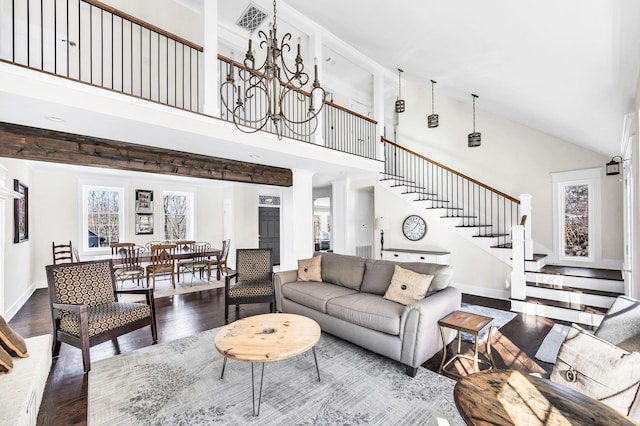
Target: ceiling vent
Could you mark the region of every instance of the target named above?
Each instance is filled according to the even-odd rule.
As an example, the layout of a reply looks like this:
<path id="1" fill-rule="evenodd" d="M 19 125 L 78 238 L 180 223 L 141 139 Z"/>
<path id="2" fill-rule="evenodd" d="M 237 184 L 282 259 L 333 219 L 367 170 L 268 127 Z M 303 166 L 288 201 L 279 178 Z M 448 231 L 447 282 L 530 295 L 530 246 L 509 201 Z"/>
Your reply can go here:
<path id="1" fill-rule="evenodd" d="M 259 27 L 268 15 L 268 14 L 261 10 L 250 4 L 245 10 L 241 16 L 237 21 L 236 24 L 252 33 Z"/>

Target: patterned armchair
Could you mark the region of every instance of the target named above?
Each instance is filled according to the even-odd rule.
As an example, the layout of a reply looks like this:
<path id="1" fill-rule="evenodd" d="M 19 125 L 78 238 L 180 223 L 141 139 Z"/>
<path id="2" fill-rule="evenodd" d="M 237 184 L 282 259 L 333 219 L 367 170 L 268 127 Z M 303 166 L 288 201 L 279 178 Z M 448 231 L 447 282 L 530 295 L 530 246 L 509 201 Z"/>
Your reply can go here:
<path id="1" fill-rule="evenodd" d="M 90 347 L 108 340 L 114 340 L 121 335 L 145 326 L 150 325 L 153 343 L 157 343 L 157 331 L 154 306 L 153 289 L 117 290 L 111 260 L 81 262 L 46 266 L 47 277 L 52 310 L 53 334 L 53 356 L 58 356 L 62 342 L 81 348 L 85 373 L 90 370 Z M 118 302 L 117 295 L 123 293 L 146 294 L 146 303 Z"/>
<path id="2" fill-rule="evenodd" d="M 273 312 L 275 301 L 273 283 L 273 274 L 272 249 L 238 249 L 236 252 L 236 273 L 225 276 L 225 324 L 228 324 L 229 305 L 236 305 L 236 320 L 239 315 L 239 305 L 251 303 L 270 303 L 270 312 Z M 236 284 L 231 284 L 234 279 Z"/>

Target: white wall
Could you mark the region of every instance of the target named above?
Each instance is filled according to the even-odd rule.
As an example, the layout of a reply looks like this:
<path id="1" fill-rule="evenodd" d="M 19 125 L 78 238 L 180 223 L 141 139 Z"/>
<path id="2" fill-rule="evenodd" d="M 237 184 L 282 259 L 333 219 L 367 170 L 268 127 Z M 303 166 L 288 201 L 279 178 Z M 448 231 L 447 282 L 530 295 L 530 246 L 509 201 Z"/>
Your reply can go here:
<path id="1" fill-rule="evenodd" d="M 406 112 L 400 115 L 400 144 L 514 197 L 527 193 L 532 195 L 533 211 L 533 240 L 549 252 L 552 248 L 552 190 L 550 173 L 555 172 L 599 167 L 603 167 L 610 158 L 482 110 L 482 93 L 476 104 L 476 130 L 482 133 L 482 146 L 475 148 L 467 148 L 467 134 L 472 131 L 471 95 L 466 103 L 451 99 L 436 92 L 436 111 L 440 118 L 440 127 L 433 129 L 427 128 L 426 118 L 431 112 L 429 88 L 406 82 L 403 92 L 406 102 Z M 621 263 L 623 256 L 622 201 L 622 184 L 616 176 L 604 176 L 602 182 L 602 248 L 603 258 Z"/>

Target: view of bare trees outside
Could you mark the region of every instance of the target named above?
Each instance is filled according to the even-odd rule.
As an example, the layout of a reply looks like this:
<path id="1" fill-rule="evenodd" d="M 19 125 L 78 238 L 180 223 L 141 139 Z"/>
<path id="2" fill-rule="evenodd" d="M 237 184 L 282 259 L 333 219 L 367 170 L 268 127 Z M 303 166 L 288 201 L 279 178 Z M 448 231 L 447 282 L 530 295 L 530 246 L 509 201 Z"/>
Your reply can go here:
<path id="1" fill-rule="evenodd" d="M 568 185 L 564 187 L 564 203 L 565 219 L 564 251 L 566 256 L 577 257 L 589 257 L 589 185 Z"/>
<path id="2" fill-rule="evenodd" d="M 120 220 L 119 216 L 120 210 L 120 206 L 119 193 L 115 191 L 101 190 L 90 190 L 87 192 L 88 232 L 88 247 L 108 247 L 110 244 L 119 242 L 120 230 Z"/>
<path id="3" fill-rule="evenodd" d="M 187 224 L 188 202 L 186 195 L 168 195 L 164 194 L 164 208 L 165 222 L 164 220 L 165 236 L 165 240 L 182 240 L 187 238 Z"/>

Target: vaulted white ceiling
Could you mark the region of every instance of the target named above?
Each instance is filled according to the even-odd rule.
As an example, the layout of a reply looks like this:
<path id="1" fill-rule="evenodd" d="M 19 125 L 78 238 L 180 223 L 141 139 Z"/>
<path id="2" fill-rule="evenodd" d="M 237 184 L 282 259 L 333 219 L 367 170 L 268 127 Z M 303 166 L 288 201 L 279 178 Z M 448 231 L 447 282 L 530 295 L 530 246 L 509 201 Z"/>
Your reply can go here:
<path id="1" fill-rule="evenodd" d="M 280 0 L 278 4 L 287 4 L 393 72 L 398 68 L 404 69 L 403 78 L 427 85 L 431 79 L 438 81 L 438 91 L 469 103 L 471 92 L 479 95 L 479 107 L 547 133 L 607 155 L 619 153 L 624 115 L 633 111 L 640 66 L 640 0 L 540 0 L 534 1 L 478 0 L 406 0 L 394 3 L 383 0 L 355 1 L 333 0 Z"/>

